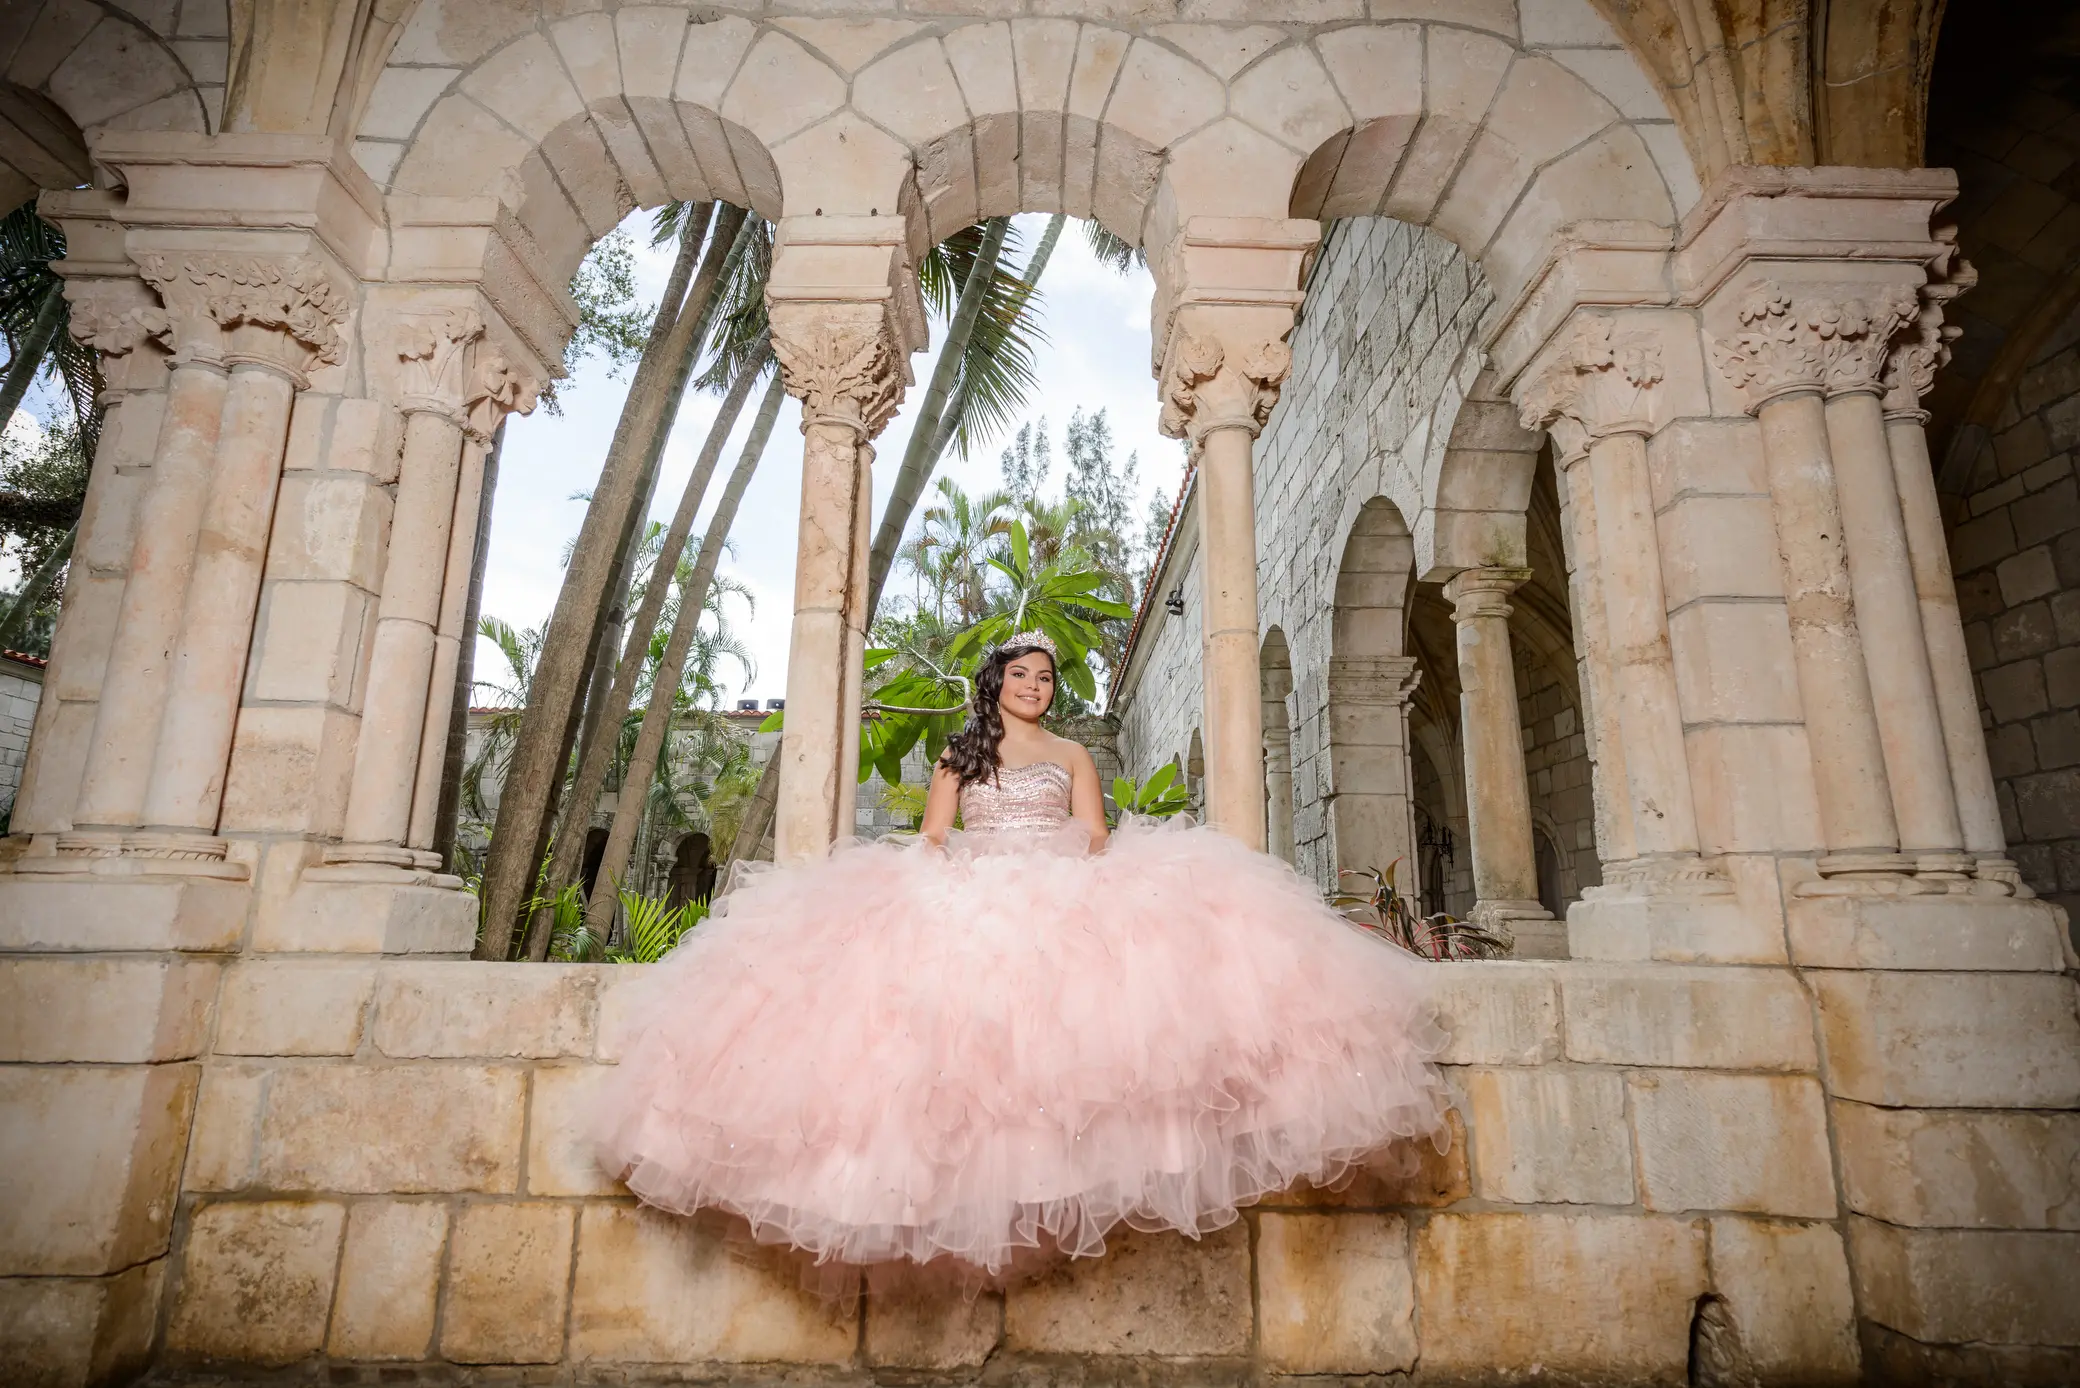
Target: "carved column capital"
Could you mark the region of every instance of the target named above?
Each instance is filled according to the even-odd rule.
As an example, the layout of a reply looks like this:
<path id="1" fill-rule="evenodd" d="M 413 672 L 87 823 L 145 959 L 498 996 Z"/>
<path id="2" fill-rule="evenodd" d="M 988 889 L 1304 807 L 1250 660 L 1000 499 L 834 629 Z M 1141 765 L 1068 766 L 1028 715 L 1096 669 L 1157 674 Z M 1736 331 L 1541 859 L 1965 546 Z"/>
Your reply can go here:
<path id="1" fill-rule="evenodd" d="M 1931 273 L 1931 281 L 1920 290 L 1918 311 L 1906 330 L 1895 341 L 1884 368 L 1884 410 L 1888 417 L 1911 418 L 1924 423 L 1928 415 L 1918 402 L 1932 388 L 1935 373 L 1951 359 L 1951 345 L 1961 334 L 1961 329 L 1944 322 L 1946 304 L 1978 284 L 1977 269 L 1955 254 Z"/>
<path id="2" fill-rule="evenodd" d="M 147 285 L 135 278 L 97 277 L 66 278 L 63 291 L 69 307 L 69 329 L 77 340 L 101 354 L 104 377 L 108 386 L 101 403 L 110 405 L 115 394 L 148 381 L 159 381 L 159 363 L 164 360 L 172 324 Z"/>
<path id="3" fill-rule="evenodd" d="M 477 348 L 469 389 L 463 399 L 465 431 L 478 442 L 487 442 L 509 414 L 529 415 L 538 403 L 542 384 L 536 378 L 512 366 L 503 350 L 487 342 Z"/>
<path id="4" fill-rule="evenodd" d="M 476 385 L 468 368 L 471 347 L 483 338 L 486 328 L 480 316 L 469 308 L 446 308 L 400 316 L 392 330 L 393 346 L 399 363 L 400 407 L 407 411 L 428 411 L 460 420 L 468 388 Z"/>
<path id="5" fill-rule="evenodd" d="M 876 436 L 891 418 L 901 400 L 906 374 L 904 359 L 890 335 L 880 306 L 775 306 L 771 316 L 773 348 L 788 392 L 803 402 L 803 431 L 822 423 L 852 429 L 862 443 Z"/>
<path id="6" fill-rule="evenodd" d="M 1460 623 L 1486 618 L 1507 619 L 1512 610 L 1508 597 L 1532 576 L 1531 568 L 1495 567 L 1463 570 L 1444 585 L 1444 594 L 1453 604 L 1453 620 Z"/>
<path id="7" fill-rule="evenodd" d="M 1553 360 L 1524 386 L 1519 403 L 1520 420 L 1526 428 L 1554 430 L 1556 425 L 1570 424 L 1565 442 L 1556 434 L 1556 442 L 1585 452 L 1589 441 L 1617 433 L 1652 434 L 1655 390 L 1666 377 L 1662 345 L 1654 332 L 1621 330 L 1609 316 L 1579 317 Z"/>
<path id="8" fill-rule="evenodd" d="M 1828 395 L 1879 391 L 1894 336 L 1918 314 L 1916 295 L 1904 285 L 1881 286 L 1868 295 L 1794 294 L 1779 283 L 1764 280 L 1748 286 L 1736 304 L 1737 330 L 1714 340 L 1711 354 L 1722 373 L 1746 394 L 1750 414 L 1779 395 L 1816 391 Z"/>
<path id="9" fill-rule="evenodd" d="M 137 257 L 142 277 L 160 292 L 172 327 L 176 363 L 196 362 L 224 367 L 253 363 L 282 371 L 302 386 L 308 370 L 340 361 L 344 344 L 341 330 L 352 308 L 347 298 L 316 259 L 200 252 L 189 254 L 148 253 Z"/>
<path id="10" fill-rule="evenodd" d="M 1211 430 L 1240 427 L 1256 437 L 1266 421 L 1292 368 L 1292 349 L 1282 340 L 1274 338 L 1229 345 L 1217 332 L 1175 333 L 1161 377 L 1162 406 L 1160 427 L 1164 435 L 1197 443 Z"/>

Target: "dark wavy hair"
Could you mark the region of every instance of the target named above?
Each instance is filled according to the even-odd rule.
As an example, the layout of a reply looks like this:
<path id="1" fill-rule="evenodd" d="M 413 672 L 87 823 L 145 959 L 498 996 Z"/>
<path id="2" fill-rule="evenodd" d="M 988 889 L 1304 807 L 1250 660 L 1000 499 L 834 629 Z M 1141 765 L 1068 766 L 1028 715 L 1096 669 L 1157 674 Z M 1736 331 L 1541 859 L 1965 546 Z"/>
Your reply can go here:
<path id="1" fill-rule="evenodd" d="M 961 731 L 950 738 L 942 755 L 942 763 L 957 775 L 959 786 L 994 778 L 1001 767 L 999 745 L 1005 729 L 999 704 L 1008 664 L 1033 652 L 1047 653 L 1042 646 L 1022 645 L 998 649 L 983 660 L 975 676 L 969 717 Z M 1059 678 L 1058 665 L 1050 653 L 1050 666 Z"/>

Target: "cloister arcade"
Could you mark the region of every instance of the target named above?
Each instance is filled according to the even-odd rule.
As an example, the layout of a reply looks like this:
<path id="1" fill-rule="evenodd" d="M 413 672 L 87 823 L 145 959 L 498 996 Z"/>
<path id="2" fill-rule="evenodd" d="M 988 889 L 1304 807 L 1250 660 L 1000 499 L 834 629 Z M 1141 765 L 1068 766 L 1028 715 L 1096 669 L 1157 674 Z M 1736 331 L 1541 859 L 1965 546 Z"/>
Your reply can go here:
<path id="1" fill-rule="evenodd" d="M 743 1382 L 1016 1371 L 1159 1382 L 1412 1372 L 1440 1384 L 1541 1370 L 1596 1382 L 2054 1381 L 2080 1363 L 2071 1172 L 2080 1146 L 2080 1021 L 2066 917 L 2025 882 L 2007 842 L 2058 838 L 2052 762 L 1995 776 L 1974 673 L 1982 617 L 2044 682 L 2056 652 L 2020 633 L 2074 565 L 2015 529 L 2028 475 L 2052 495 L 2056 401 L 2023 409 L 2080 277 L 2038 242 L 2066 215 L 1979 202 L 2001 289 L 1985 312 L 2004 346 L 1944 385 L 1976 232 L 1945 222 L 1959 176 L 1921 158 L 1939 6 L 1722 0 L 957 0 L 615 5 L 533 0 L 25 0 L 0 16 L 0 186 L 64 227 L 71 324 L 105 362 L 108 418 L 0 882 L 1 1356 L 45 1384 L 127 1381 L 152 1366 L 388 1373 L 702 1373 Z M 1155 282 L 1151 404 L 1194 463 L 1158 592 L 1118 688 L 1128 767 L 1193 755 L 1213 822 L 1313 874 L 1419 856 L 1424 820 L 1463 825 L 1465 878 L 1437 890 L 1516 934 L 1519 960 L 1438 967 L 1457 1112 L 1453 1150 L 1338 1192 L 1294 1191 L 1200 1242 L 1130 1236 L 1107 1258 L 971 1301 L 898 1285 L 821 1303 L 706 1228 L 645 1215 L 581 1144 L 585 1083 L 619 1054 L 614 968 L 472 962 L 478 909 L 428 837 L 485 441 L 559 369 L 579 259 L 629 212 L 670 199 L 727 199 L 775 221 L 769 312 L 786 388 L 803 402 L 802 505 L 776 840 L 783 860 L 824 851 L 851 816 L 873 450 L 927 338 L 916 257 L 977 217 L 1039 210 L 1092 218 L 1146 251 Z M 1944 521 L 1938 479 L 2008 525 L 2011 553 Z M 1959 147 L 2028 181 L 2029 149 L 1959 128 Z M 1984 719 L 2046 742 L 2021 696 Z"/>

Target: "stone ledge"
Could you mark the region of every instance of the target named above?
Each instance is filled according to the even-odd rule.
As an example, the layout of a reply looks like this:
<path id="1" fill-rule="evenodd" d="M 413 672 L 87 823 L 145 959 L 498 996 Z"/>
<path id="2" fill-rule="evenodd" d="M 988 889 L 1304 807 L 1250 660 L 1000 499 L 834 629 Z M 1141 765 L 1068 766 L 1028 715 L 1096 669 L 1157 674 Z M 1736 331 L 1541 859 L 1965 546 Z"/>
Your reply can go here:
<path id="1" fill-rule="evenodd" d="M 219 1017 L 214 1048 L 217 1055 L 282 1056 L 352 1055 L 366 1036 L 368 1008 L 376 983 L 376 965 L 370 960 L 350 956 L 345 958 L 278 959 L 244 958 L 229 969 L 219 1001 Z"/>
<path id="2" fill-rule="evenodd" d="M 1897 1226 L 2080 1231 L 2080 1113 L 1889 1109 L 1838 1099 L 1832 1103 L 1846 1204 L 1853 1210 Z"/>
<path id="3" fill-rule="evenodd" d="M 189 880 L 148 881 L 89 877 L 47 877 L 0 872 L 0 951 L 41 952 L 224 952 L 238 948 L 251 889 L 248 884 Z"/>
<path id="4" fill-rule="evenodd" d="M 1828 969 L 2059 972 L 2066 967 L 2061 939 L 2064 932 L 2055 907 L 2041 900 L 1970 896 L 1921 896 L 1900 898 L 1792 897 L 1786 917 L 1793 959 L 1801 966 Z"/>
<path id="5" fill-rule="evenodd" d="M 2059 974 L 1887 972 L 1817 970 L 1808 975 L 1817 995 L 1828 1064 L 1825 1079 L 1831 1095 L 1879 1105 L 1905 1107 L 2064 1109 L 2080 1107 L 2080 1022 L 2074 980 Z"/>
<path id="6" fill-rule="evenodd" d="M 1809 997 L 1792 971 L 1783 968 L 1575 963 L 1566 966 L 1560 980 L 1568 1060 L 1660 1068 L 1812 1072 L 1818 1064 Z"/>
<path id="7" fill-rule="evenodd" d="M 1433 1001 L 1449 1037 L 1439 1062 L 1449 1064 L 1535 1065 L 1559 1058 L 1559 986 L 1562 966 L 1534 962 L 1485 961 L 1434 965 L 1430 977 Z"/>
<path id="8" fill-rule="evenodd" d="M 373 1037 L 376 1049 L 392 1059 L 589 1057 L 593 1051 L 599 972 L 611 966 L 452 961 L 386 963 L 377 982 Z"/>
<path id="9" fill-rule="evenodd" d="M 0 1063 L 154 1063 L 195 1058 L 204 1047 L 220 966 L 215 961 L 179 958 L 82 958 L 44 955 L 0 958 Z"/>
<path id="10" fill-rule="evenodd" d="M 2073 1269 L 2080 1266 L 2080 1233 L 1904 1229 L 1858 1215 L 1848 1220 L 1850 1262 L 1864 1314 L 1873 1321 L 1928 1345 L 1972 1343 L 2080 1347 L 2080 1299 L 2073 1292 Z"/>

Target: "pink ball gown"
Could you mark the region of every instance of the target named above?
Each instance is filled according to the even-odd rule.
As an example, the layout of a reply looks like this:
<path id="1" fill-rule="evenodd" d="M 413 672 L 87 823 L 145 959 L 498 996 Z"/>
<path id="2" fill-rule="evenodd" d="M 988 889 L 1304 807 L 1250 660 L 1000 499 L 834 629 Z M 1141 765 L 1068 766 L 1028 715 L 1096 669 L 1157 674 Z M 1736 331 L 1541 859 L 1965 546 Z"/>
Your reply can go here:
<path id="1" fill-rule="evenodd" d="M 918 842 L 846 844 L 825 858 L 752 876 L 640 983 L 630 1046 L 595 1112 L 601 1162 L 645 1202 L 680 1214 L 710 1206 L 743 1216 L 755 1237 L 849 1264 L 950 1257 L 995 1275 L 1026 1249 L 1097 1255 L 1115 1224 L 1199 1234 L 1235 1220 L 1237 1207 L 1303 1179 L 1330 1186 L 1388 1143 L 1438 1131 L 1445 1102 L 1430 1060 L 1443 1041 L 1423 997 L 1426 965 L 1337 916 L 1283 864 L 1206 827 L 1150 821 L 1123 826 L 1097 856 L 1069 814 L 1070 772 L 1043 761 L 961 791 L 963 824 L 942 851 Z"/>

